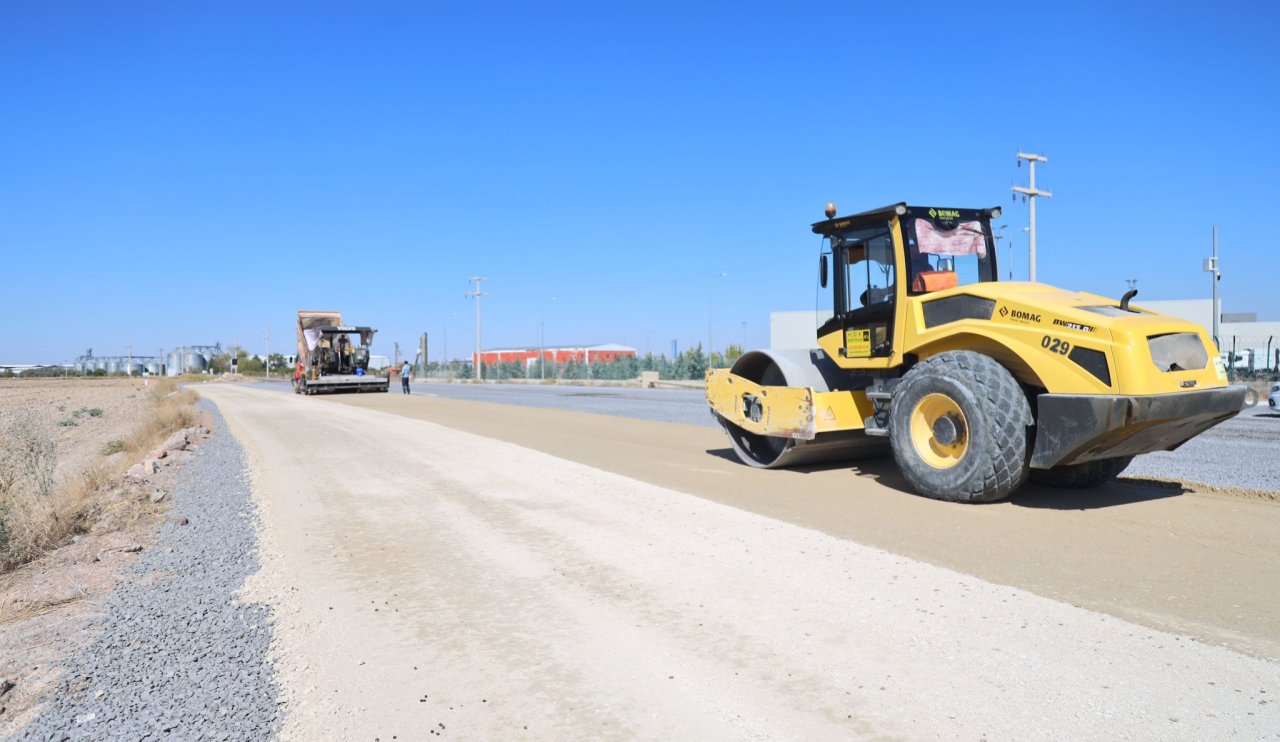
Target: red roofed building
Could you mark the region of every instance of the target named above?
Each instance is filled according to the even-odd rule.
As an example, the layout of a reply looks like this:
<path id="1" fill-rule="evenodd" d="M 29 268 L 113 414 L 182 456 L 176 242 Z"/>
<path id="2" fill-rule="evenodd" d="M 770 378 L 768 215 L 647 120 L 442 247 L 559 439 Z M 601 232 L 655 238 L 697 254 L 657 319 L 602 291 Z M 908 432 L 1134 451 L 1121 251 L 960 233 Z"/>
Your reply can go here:
<path id="1" fill-rule="evenodd" d="M 637 353 L 635 348 L 614 344 L 550 347 L 540 349 L 536 348 L 496 349 L 481 351 L 480 356 L 483 365 L 493 365 L 501 363 L 523 362 L 527 368 L 536 365 L 540 352 L 548 365 L 563 364 L 573 361 L 580 363 L 611 363 L 623 357 L 636 357 Z M 472 361 L 474 364 L 476 354 L 472 353 Z"/>

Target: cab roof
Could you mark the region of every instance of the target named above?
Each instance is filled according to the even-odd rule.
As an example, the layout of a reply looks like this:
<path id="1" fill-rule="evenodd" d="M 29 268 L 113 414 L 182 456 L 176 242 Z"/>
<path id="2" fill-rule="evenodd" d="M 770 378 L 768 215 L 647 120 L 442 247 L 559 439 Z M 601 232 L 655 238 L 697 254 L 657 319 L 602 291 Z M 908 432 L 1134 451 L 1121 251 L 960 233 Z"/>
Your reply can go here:
<path id="1" fill-rule="evenodd" d="M 903 216 L 910 211 L 921 212 L 941 209 L 948 212 L 958 212 L 962 218 L 977 218 L 981 216 L 996 217 L 1000 215 L 999 207 L 984 209 L 957 209 L 953 208 L 910 206 L 903 201 L 890 205 L 845 216 L 840 216 L 812 224 L 813 233 L 829 236 L 843 231 L 849 228 L 883 221 L 895 216 Z"/>
<path id="2" fill-rule="evenodd" d="M 327 325 L 325 326 L 318 326 L 312 329 L 317 330 L 324 334 L 348 334 L 355 333 L 376 332 L 376 329 L 366 326 L 337 326 Z"/>

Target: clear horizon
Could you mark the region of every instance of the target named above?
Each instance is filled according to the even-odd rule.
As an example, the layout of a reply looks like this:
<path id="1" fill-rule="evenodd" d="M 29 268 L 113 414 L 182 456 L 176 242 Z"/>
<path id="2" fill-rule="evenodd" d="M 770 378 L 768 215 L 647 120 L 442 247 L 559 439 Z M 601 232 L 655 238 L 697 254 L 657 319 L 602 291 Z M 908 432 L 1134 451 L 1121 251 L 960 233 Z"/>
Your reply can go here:
<path id="1" fill-rule="evenodd" d="M 483 275 L 483 347 L 617 343 L 657 353 L 707 343 L 709 319 L 717 351 L 732 342 L 767 345 L 770 312 L 814 308 L 818 238 L 808 230 L 830 200 L 845 214 L 902 200 L 937 206 L 1001 206 L 1016 247 L 1015 278 L 1025 276 L 1027 207 L 1009 192 L 1028 172 L 1014 167 L 1017 150 L 1046 154 L 1036 180 L 1054 196 L 1038 203 L 1038 274 L 1042 282 L 1118 297 L 1134 277 L 1142 300 L 1208 298 L 1212 226 L 1219 225 L 1223 310 L 1280 320 L 1280 305 L 1263 266 L 1278 245 L 1264 218 L 1276 193 L 1280 49 L 1271 37 L 1280 5 L 1176 3 L 1151 9 L 1090 4 L 1065 8 L 1003 3 L 960 14 L 953 5 L 882 6 L 645 4 L 637 7 L 482 5 L 377 8 L 334 4 L 181 6 L 12 3 L 0 8 L 0 85 L 8 105 L 1 123 L 0 234 L 8 302 L 18 318 L 0 363 L 63 363 L 91 348 L 105 356 L 219 342 L 262 354 L 267 329 L 272 352 L 289 352 L 297 309 L 337 308 L 348 322 L 380 328 L 373 351 L 391 356 L 394 341 L 411 354 L 422 331 L 430 334 L 430 358 L 467 356 L 476 345 L 470 276 Z"/>

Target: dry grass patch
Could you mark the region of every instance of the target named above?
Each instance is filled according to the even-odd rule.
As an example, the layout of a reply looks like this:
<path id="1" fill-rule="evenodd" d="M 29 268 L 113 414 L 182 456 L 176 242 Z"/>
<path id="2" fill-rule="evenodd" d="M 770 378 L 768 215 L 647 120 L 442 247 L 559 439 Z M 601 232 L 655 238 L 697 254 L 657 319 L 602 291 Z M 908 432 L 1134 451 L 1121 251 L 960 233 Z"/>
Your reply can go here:
<path id="1" fill-rule="evenodd" d="M 158 445 L 174 432 L 196 425 L 200 419 L 194 405 L 199 398 L 193 391 L 177 389 L 177 383 L 168 378 L 148 387 L 148 391 L 153 407 L 152 414 L 141 422 L 124 444 L 124 451 L 131 456 L 133 464 L 144 454 Z"/>
<path id="2" fill-rule="evenodd" d="M 176 383 L 165 378 L 148 386 L 146 411 L 127 438 L 94 442 L 102 457 L 56 479 L 55 425 L 28 409 L 9 417 L 0 428 L 0 573 L 35 559 L 66 541 L 69 536 L 86 531 L 105 516 L 114 527 L 133 524 L 151 510 L 150 503 L 117 486 L 123 472 L 176 431 L 195 426 L 199 420 L 195 393 L 178 389 Z M 94 418 L 103 414 L 99 408 L 84 408 L 80 413 Z"/>

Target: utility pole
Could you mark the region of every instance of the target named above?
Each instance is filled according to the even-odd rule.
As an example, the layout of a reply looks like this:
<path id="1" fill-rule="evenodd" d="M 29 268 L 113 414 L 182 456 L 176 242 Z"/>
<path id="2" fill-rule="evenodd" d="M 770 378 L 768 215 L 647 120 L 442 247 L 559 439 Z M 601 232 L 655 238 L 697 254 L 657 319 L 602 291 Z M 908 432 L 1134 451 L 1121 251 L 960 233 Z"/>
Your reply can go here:
<path id="1" fill-rule="evenodd" d="M 131 345 L 125 347 L 126 349 L 128 358 L 127 362 L 126 369 L 127 376 L 132 376 L 132 349 Z"/>
<path id="2" fill-rule="evenodd" d="M 742 341 L 741 351 L 745 354 L 746 350 L 746 340 L 747 324 L 746 320 L 741 322 L 743 332 Z"/>
<path id="3" fill-rule="evenodd" d="M 1015 193 L 1022 193 L 1029 201 L 1029 281 L 1036 282 L 1036 197 L 1053 197 L 1051 192 L 1037 189 L 1035 182 L 1035 166 L 1037 162 L 1047 163 L 1047 157 L 1035 154 L 1027 154 L 1019 152 L 1017 155 L 1019 168 L 1023 159 L 1029 162 L 1029 187 L 1025 188 L 1018 186 L 1011 187 Z"/>
<path id="4" fill-rule="evenodd" d="M 266 373 L 266 378 L 270 380 L 270 362 L 269 343 L 270 333 L 269 329 L 264 329 L 264 346 Z"/>
<path id="5" fill-rule="evenodd" d="M 1203 270 L 1212 274 L 1211 280 L 1212 284 L 1212 334 L 1215 344 L 1219 345 L 1219 323 L 1220 317 L 1218 291 L 1218 283 L 1220 279 L 1220 273 L 1218 259 L 1218 243 L 1217 228 L 1215 224 L 1213 228 L 1212 257 L 1204 260 L 1203 265 Z"/>
<path id="6" fill-rule="evenodd" d="M 475 361 L 473 371 L 473 375 L 476 380 L 482 380 L 481 333 L 481 297 L 488 294 L 481 291 L 481 283 L 488 277 L 478 276 L 471 276 L 468 280 L 475 283 L 475 290 L 466 292 L 465 296 L 469 298 L 474 297 L 476 301 L 476 344 Z"/>
<path id="7" fill-rule="evenodd" d="M 400 347 L 398 342 L 393 342 L 394 350 L 394 366 L 400 366 Z"/>

